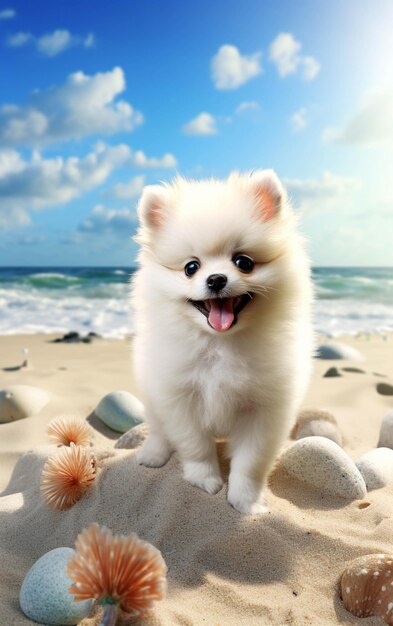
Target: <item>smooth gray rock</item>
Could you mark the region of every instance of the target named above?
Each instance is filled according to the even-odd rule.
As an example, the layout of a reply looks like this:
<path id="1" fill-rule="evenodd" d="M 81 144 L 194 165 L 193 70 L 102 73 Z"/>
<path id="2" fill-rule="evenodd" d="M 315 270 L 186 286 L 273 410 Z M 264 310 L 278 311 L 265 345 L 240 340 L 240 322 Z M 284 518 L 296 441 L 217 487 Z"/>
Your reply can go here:
<path id="1" fill-rule="evenodd" d="M 126 391 L 116 391 L 108 394 L 102 398 L 95 410 L 97 417 L 109 427 L 115 431 L 123 433 L 144 421 L 144 408 L 142 403 L 133 395 Z"/>
<path id="2" fill-rule="evenodd" d="M 378 393 L 382 395 L 393 396 L 393 385 L 386 383 L 378 383 L 376 388 Z"/>
<path id="3" fill-rule="evenodd" d="M 319 419 L 315 419 L 304 424 L 299 425 L 296 435 L 296 440 L 303 438 L 311 436 L 318 436 L 325 437 L 335 442 L 337 445 L 342 446 L 342 437 L 336 425 L 328 421 Z"/>
<path id="4" fill-rule="evenodd" d="M 364 480 L 352 459 L 334 442 L 324 437 L 312 436 L 295 441 L 280 457 L 280 464 L 292 475 L 316 489 L 350 501 L 366 497 L 367 492 Z"/>
<path id="5" fill-rule="evenodd" d="M 50 398 L 49 394 L 44 390 L 34 387 L 26 385 L 13 385 L 0 391 L 0 423 L 12 422 L 36 414 L 49 402 Z"/>
<path id="6" fill-rule="evenodd" d="M 68 547 L 60 547 L 48 552 L 36 561 L 26 575 L 21 587 L 19 597 L 20 605 L 23 612 L 27 617 L 41 624 L 50 625 L 76 625 L 91 612 L 93 602 L 89 600 L 75 601 L 73 595 L 69 593 L 69 588 L 73 581 L 67 575 L 66 569 L 69 558 L 75 554 L 75 550 Z"/>
<path id="7" fill-rule="evenodd" d="M 393 449 L 393 411 L 390 411 L 383 419 L 381 424 L 378 445 L 378 447 L 385 447 Z"/>
<path id="8" fill-rule="evenodd" d="M 386 447 L 379 447 L 368 452 L 361 456 L 356 462 L 356 464 L 366 483 L 367 490 L 377 489 L 385 486 L 393 482 L 393 450 Z"/>
<path id="9" fill-rule="evenodd" d="M 365 357 L 356 349 L 348 345 L 338 342 L 333 343 L 319 345 L 316 351 L 315 357 L 326 360 L 347 360 L 364 361 Z"/>

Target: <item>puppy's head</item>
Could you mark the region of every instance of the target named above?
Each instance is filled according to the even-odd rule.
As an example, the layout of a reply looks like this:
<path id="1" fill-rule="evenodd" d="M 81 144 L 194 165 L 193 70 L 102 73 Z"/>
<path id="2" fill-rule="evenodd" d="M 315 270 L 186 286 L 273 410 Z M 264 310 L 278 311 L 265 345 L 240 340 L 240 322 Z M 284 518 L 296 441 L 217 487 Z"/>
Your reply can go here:
<path id="1" fill-rule="evenodd" d="M 263 170 L 241 176 L 235 172 L 225 181 L 212 180 L 190 181 L 177 177 L 173 183 L 145 187 L 138 208 L 140 227 L 136 239 L 142 246 L 140 258 L 148 285 L 145 289 L 156 292 L 156 300 L 165 300 L 164 308 L 174 307 L 183 320 L 188 320 L 210 333 L 232 333 L 252 323 L 261 306 L 265 308 L 285 281 L 289 259 L 294 251 L 294 217 L 288 204 L 285 191 L 273 170 Z"/>

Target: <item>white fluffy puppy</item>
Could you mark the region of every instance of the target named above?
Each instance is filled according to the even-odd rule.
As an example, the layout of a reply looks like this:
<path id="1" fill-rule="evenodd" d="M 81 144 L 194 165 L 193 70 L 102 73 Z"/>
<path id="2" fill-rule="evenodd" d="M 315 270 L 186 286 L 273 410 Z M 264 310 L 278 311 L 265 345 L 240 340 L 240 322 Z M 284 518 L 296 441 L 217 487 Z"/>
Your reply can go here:
<path id="1" fill-rule="evenodd" d="M 140 268 L 135 274 L 132 291 L 136 325 L 135 348 L 135 374 L 145 406 L 150 433 L 139 454 L 139 463 L 156 468 L 166 463 L 175 450 L 182 461 L 186 480 L 213 495 L 223 486 L 217 459 L 215 438 L 228 438 L 231 461 L 227 499 L 235 509 L 245 514 L 265 512 L 263 486 L 279 449 L 294 422 L 310 377 L 313 342 L 311 323 L 312 292 L 308 259 L 283 187 L 273 171 L 263 170 L 244 175 L 232 173 L 227 180 L 190 181 L 177 177 L 173 183 L 146 187 L 139 203 L 140 228 L 136 240 L 142 245 L 139 257 Z"/>

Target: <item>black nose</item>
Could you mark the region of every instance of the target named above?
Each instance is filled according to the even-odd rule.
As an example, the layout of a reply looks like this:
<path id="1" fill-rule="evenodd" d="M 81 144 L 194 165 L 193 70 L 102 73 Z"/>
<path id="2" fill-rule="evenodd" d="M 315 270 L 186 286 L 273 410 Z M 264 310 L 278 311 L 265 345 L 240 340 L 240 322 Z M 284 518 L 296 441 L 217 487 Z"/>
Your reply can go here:
<path id="1" fill-rule="evenodd" d="M 211 274 L 207 279 L 207 285 L 209 289 L 215 292 L 219 292 L 220 290 L 224 288 L 227 283 L 227 278 L 225 275 L 221 274 Z"/>

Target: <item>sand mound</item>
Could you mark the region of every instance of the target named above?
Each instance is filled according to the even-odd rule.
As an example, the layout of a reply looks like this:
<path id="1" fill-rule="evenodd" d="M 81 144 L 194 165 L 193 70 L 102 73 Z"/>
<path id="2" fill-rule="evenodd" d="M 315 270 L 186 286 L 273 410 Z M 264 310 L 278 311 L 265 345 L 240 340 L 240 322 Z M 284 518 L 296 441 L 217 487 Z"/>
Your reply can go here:
<path id="1" fill-rule="evenodd" d="M 358 509 L 358 502 L 342 508 L 337 502 L 324 500 L 322 507 L 325 511 L 317 521 L 314 509 L 299 510 L 296 504 L 290 502 L 291 486 L 281 471 L 272 475 L 271 488 L 275 495 L 274 512 L 262 517 L 243 517 L 227 504 L 225 488 L 213 497 L 193 487 L 182 479 L 180 465 L 174 456 L 164 468 L 150 469 L 139 466 L 135 460 L 135 451 L 101 449 L 97 451 L 99 470 L 94 486 L 74 507 L 66 511 L 53 511 L 44 504 L 39 492 L 40 473 L 48 455 L 54 452 L 55 446 L 46 446 L 22 456 L 16 465 L 10 483 L 0 499 L 0 571 L 2 606 L 1 624 L 19 625 L 32 623 L 19 612 L 17 597 L 24 574 L 42 554 L 58 546 L 73 546 L 77 534 L 93 520 L 117 533 L 134 532 L 160 549 L 168 565 L 169 592 L 167 600 L 159 605 L 151 619 L 144 623 L 161 625 L 186 624 L 336 624 L 334 617 L 346 624 L 346 614 L 338 598 L 337 581 L 345 561 L 368 551 L 390 551 L 393 505 Z M 292 486 L 294 495 L 302 492 L 306 502 L 308 494 L 301 485 Z M 98 623 L 92 618 L 82 622 L 87 626 Z M 288 500 L 281 500 L 286 488 Z M 368 528 L 363 527 L 367 518 Z"/>

